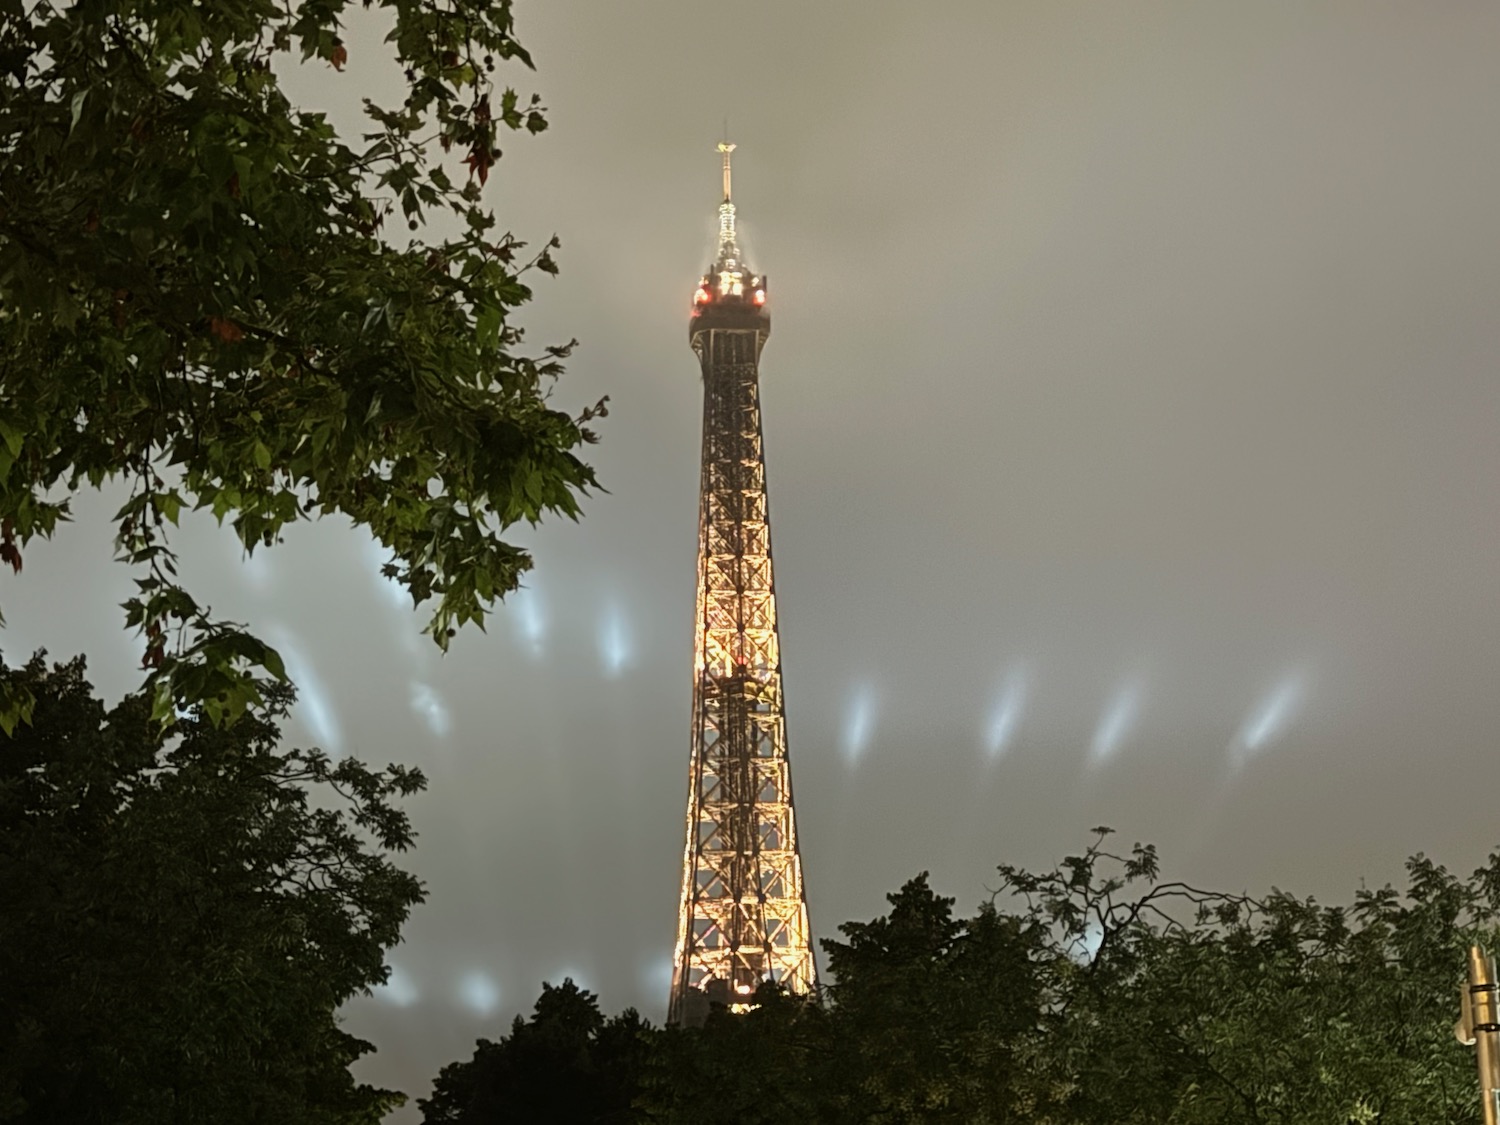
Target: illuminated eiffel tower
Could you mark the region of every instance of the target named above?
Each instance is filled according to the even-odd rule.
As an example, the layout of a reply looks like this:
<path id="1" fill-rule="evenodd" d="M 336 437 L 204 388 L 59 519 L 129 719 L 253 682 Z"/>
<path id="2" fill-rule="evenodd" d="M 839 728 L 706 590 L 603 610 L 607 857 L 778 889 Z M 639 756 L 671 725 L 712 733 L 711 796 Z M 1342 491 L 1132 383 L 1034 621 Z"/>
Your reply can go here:
<path id="1" fill-rule="evenodd" d="M 719 145 L 724 167 L 717 259 L 695 293 L 688 337 L 702 367 L 704 402 L 691 756 L 682 889 L 668 1023 L 700 1024 L 714 1001 L 732 1008 L 745 1004 L 763 980 L 777 981 L 794 993 L 809 993 L 817 983 L 797 839 L 786 738 L 758 385 L 758 360 L 770 330 L 765 280 L 746 266 L 737 245 L 730 165 L 733 144 Z"/>

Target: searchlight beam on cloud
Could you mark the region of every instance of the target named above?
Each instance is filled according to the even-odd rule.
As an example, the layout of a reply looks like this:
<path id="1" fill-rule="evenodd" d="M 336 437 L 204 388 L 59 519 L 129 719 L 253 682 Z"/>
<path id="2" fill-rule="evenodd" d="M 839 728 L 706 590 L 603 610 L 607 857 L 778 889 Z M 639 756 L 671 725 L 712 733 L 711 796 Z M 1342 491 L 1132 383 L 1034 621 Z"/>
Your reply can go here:
<path id="1" fill-rule="evenodd" d="M 547 625 L 545 606 L 536 587 L 522 586 L 507 597 L 514 610 L 514 619 L 518 630 L 534 655 L 541 653 Z"/>
<path id="2" fill-rule="evenodd" d="M 1095 766 L 1105 763 L 1119 751 L 1137 718 L 1143 696 L 1143 686 L 1139 680 L 1127 683 L 1116 690 L 1101 716 L 1091 746 L 1090 763 Z"/>
<path id="3" fill-rule="evenodd" d="M 282 655 L 290 679 L 297 685 L 298 697 L 293 712 L 294 716 L 305 724 L 322 749 L 332 756 L 341 756 L 341 730 L 331 699 L 302 649 L 300 642 L 285 628 L 273 627 L 270 632 L 274 645 Z"/>
<path id="4" fill-rule="evenodd" d="M 1229 745 L 1230 766 L 1237 770 L 1264 751 L 1277 739 L 1283 735 L 1300 708 L 1308 688 L 1308 676 L 1305 671 L 1297 670 L 1288 673 L 1251 709 Z"/>
<path id="5" fill-rule="evenodd" d="M 599 626 L 598 648 L 602 669 L 608 677 L 617 677 L 630 662 L 633 652 L 628 629 L 623 613 L 619 606 L 611 604 L 603 616 Z"/>
<path id="6" fill-rule="evenodd" d="M 987 732 L 986 747 L 990 760 L 997 760 L 1009 749 L 1021 719 L 1025 704 L 1029 678 L 1025 667 L 1018 664 L 1012 668 L 1006 678 L 999 698 L 992 712 Z"/>
<path id="7" fill-rule="evenodd" d="M 868 684 L 857 689 L 850 706 L 845 730 L 844 749 L 846 761 L 852 765 L 858 761 L 866 749 L 873 734 L 876 715 L 876 704 L 874 688 Z"/>
<path id="8" fill-rule="evenodd" d="M 468 973 L 461 980 L 459 990 L 462 1004 L 481 1017 L 487 1017 L 493 1014 L 500 1002 L 500 989 L 488 974 L 482 971 L 476 970 Z"/>
<path id="9" fill-rule="evenodd" d="M 410 704 L 413 711 L 421 717 L 432 734 L 440 738 L 446 737 L 451 729 L 451 716 L 445 702 L 439 693 L 429 685 L 418 681 L 413 681 L 411 685 L 411 695 Z"/>
<path id="10" fill-rule="evenodd" d="M 400 967 L 392 965 L 388 980 L 383 984 L 377 985 L 372 991 L 374 997 L 395 1007 L 402 1008 L 409 1007 L 419 999 L 419 991 L 415 983 Z"/>

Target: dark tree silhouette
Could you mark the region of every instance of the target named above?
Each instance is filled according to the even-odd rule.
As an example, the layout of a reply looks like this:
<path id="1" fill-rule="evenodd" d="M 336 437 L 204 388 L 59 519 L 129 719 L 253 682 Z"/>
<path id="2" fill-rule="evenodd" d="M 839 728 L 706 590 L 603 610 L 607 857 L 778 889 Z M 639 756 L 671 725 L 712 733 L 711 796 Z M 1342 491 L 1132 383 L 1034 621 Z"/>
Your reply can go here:
<path id="1" fill-rule="evenodd" d="M 557 1122 L 561 1125 L 621 1125 L 634 1119 L 631 1108 L 646 1049 L 649 1027 L 632 1008 L 609 1020 L 601 1015 L 595 995 L 581 989 L 568 977 L 560 986 L 544 985 L 529 1022 L 517 1016 L 509 1034 L 497 1042 L 480 1039 L 472 1059 L 443 1067 L 430 1098 L 419 1100 L 425 1125 L 497 1125 L 501 1123 Z"/>
<path id="2" fill-rule="evenodd" d="M 80 659 L 48 669 L 39 656 L 21 670 L 0 668 L 4 680 L 23 685 L 36 700 L 33 720 L 0 741 L 0 1121 L 130 1124 L 220 1122 L 372 1123 L 401 1096 L 353 1083 L 347 1065 L 371 1047 L 339 1029 L 335 1011 L 347 999 L 386 979 L 383 957 L 422 890 L 387 857 L 413 842 L 409 822 L 393 801 L 422 787 L 421 774 L 394 766 L 378 773 L 349 758 L 333 763 L 317 751 L 281 750 L 273 722 L 293 701 L 289 688 L 272 689 L 267 712 L 224 728 L 187 716 L 164 738 L 146 697 L 134 695 L 109 711 L 93 695 Z"/>

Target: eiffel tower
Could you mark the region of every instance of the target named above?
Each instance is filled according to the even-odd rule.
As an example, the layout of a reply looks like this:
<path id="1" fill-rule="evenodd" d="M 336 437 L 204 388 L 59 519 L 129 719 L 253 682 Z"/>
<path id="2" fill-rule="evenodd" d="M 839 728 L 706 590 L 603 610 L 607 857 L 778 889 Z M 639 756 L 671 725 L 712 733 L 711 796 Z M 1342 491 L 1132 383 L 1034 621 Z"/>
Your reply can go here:
<path id="1" fill-rule="evenodd" d="M 682 889 L 668 1024 L 699 1025 L 715 1002 L 744 1011 L 762 981 L 775 981 L 797 994 L 816 988 L 816 974 L 798 847 L 786 736 L 758 386 L 758 359 L 770 332 L 766 278 L 750 271 L 738 248 L 731 190 L 731 143 L 721 143 L 723 186 L 716 260 L 694 294 L 688 339 L 700 362 L 704 391 L 697 595 L 690 763 Z"/>

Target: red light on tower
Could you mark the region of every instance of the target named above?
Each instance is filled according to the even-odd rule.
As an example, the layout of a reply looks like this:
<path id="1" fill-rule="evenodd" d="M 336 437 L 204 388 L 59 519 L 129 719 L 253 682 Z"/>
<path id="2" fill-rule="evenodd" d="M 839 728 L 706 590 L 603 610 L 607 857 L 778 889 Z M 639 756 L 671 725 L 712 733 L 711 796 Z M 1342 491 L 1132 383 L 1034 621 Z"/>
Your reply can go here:
<path id="1" fill-rule="evenodd" d="M 695 305 L 701 305 L 710 301 L 712 296 L 707 287 L 701 287 L 694 293 L 694 301 Z"/>
<path id="2" fill-rule="evenodd" d="M 766 298 L 766 294 L 764 289 L 755 289 L 753 296 L 753 302 L 756 306 L 760 306 L 764 305 Z"/>

